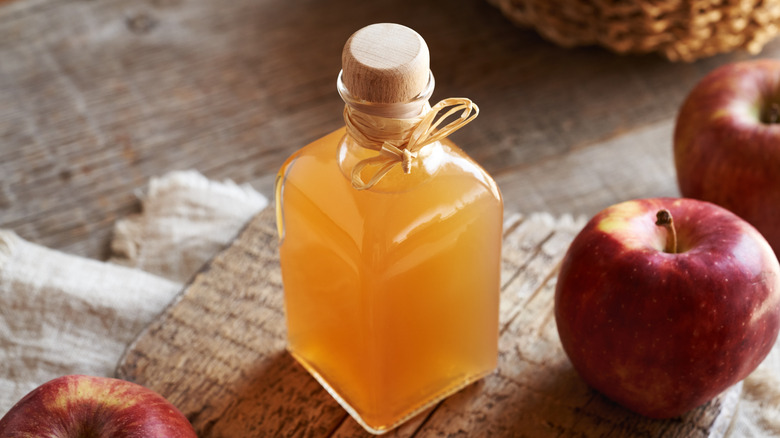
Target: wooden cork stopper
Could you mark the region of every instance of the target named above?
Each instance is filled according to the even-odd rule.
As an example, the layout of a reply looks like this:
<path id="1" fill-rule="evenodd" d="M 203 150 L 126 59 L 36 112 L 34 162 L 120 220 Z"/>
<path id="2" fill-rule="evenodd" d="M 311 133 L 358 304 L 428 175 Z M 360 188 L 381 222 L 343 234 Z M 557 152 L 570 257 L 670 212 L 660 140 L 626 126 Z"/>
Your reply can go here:
<path id="1" fill-rule="evenodd" d="M 345 44 L 342 54 L 342 81 L 351 95 L 357 99 L 379 103 L 390 103 L 405 102 L 417 96 L 425 89 L 429 79 L 429 50 L 423 38 L 415 31 L 405 26 L 389 23 L 380 23 L 367 26 L 354 33 Z"/>

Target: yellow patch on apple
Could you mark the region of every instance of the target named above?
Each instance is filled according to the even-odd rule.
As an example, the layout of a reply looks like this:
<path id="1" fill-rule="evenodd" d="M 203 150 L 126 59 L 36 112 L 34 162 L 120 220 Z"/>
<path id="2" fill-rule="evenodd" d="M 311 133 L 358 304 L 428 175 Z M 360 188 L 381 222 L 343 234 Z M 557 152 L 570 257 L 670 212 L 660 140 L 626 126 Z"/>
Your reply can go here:
<path id="1" fill-rule="evenodd" d="M 609 210 L 614 213 L 601 220 L 598 224 L 597 228 L 602 231 L 608 234 L 612 234 L 627 229 L 630 223 L 635 217 L 640 215 L 644 211 L 638 203 L 634 202 L 625 202 L 611 206 Z"/>
<path id="2" fill-rule="evenodd" d="M 597 223 L 597 229 L 619 240 L 624 247 L 630 249 L 652 248 L 663 252 L 666 240 L 666 231 L 655 224 L 655 216 L 646 212 L 655 211 L 663 207 L 662 205 L 648 209 L 645 203 L 651 201 L 626 201 L 609 207 L 603 213 L 603 218 Z M 636 233 L 636 229 L 644 229 L 645 233 Z M 677 206 L 680 202 L 674 201 L 672 205 Z"/>
<path id="3" fill-rule="evenodd" d="M 67 387 L 61 389 L 53 399 L 46 405 L 50 409 L 67 410 L 69 405 L 82 402 L 88 402 L 96 400 L 101 400 L 101 404 L 107 407 L 122 409 L 132 406 L 135 402 L 129 398 L 117 393 L 112 389 L 103 385 L 99 385 L 90 380 L 69 381 Z"/>

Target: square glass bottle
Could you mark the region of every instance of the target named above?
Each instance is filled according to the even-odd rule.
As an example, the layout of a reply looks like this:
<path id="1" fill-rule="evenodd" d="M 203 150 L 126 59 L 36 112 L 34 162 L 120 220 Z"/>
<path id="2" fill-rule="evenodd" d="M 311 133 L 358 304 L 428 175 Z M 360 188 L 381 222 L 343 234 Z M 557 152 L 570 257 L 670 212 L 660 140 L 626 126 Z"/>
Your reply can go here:
<path id="1" fill-rule="evenodd" d="M 386 432 L 433 404 L 494 370 L 497 360 L 500 259 L 503 207 L 500 191 L 491 177 L 445 136 L 476 117 L 477 107 L 466 99 L 445 100 L 432 108 L 427 104 L 435 83 L 429 69 L 427 45 L 415 31 L 396 24 L 375 24 L 357 31 L 345 45 L 337 88 L 345 102 L 345 126 L 294 153 L 282 167 L 277 178 L 276 201 L 289 351 L 365 429 L 375 434 Z M 460 111 L 462 116 L 445 125 L 448 115 Z"/>

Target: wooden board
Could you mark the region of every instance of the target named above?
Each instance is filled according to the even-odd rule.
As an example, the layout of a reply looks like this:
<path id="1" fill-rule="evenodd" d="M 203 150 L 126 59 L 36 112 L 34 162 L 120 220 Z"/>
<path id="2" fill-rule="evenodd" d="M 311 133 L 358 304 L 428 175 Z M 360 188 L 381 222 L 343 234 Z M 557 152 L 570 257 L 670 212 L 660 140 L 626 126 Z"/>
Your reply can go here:
<path id="1" fill-rule="evenodd" d="M 168 398 L 191 420 L 200 437 L 260 437 L 273 436 L 342 437 L 369 436 L 286 351 L 282 285 L 279 265 L 273 211 L 270 207 L 255 217 L 234 242 L 199 273 L 163 314 L 142 332 L 117 365 L 117 376 L 148 386 Z M 499 366 L 495 372 L 447 399 L 387 435 L 403 437 L 458 436 L 503 436 L 718 437 L 724 434 L 732 418 L 742 388 L 739 384 L 709 403 L 680 418 L 662 421 L 646 419 L 619 407 L 588 387 L 573 370 L 559 343 L 553 313 L 553 297 L 558 265 L 571 241 L 585 221 L 543 214 L 527 216 L 513 215 L 506 219 L 502 264 L 502 282 L 500 316 Z"/>

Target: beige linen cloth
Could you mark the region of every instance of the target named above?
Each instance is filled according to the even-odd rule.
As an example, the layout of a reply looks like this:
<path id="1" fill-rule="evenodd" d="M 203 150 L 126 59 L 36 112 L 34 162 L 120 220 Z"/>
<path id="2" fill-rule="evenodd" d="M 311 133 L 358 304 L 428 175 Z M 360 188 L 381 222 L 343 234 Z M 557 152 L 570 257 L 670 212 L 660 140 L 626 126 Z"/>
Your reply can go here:
<path id="1" fill-rule="evenodd" d="M 9 231 L 0 230 L 0 416 L 4 415 L 21 397 L 40 384 L 61 375 L 76 373 L 111 376 L 122 353 L 139 332 L 158 315 L 195 272 L 231 241 L 249 219 L 267 205 L 267 199 L 250 187 L 238 185 L 230 181 L 217 182 L 208 180 L 195 171 L 173 172 L 151 180 L 142 199 L 142 213 L 116 223 L 112 246 L 113 257 L 106 263 L 62 253 L 27 242 Z M 776 347 L 768 358 L 745 382 L 737 413 L 729 434 L 734 437 L 757 437 L 780 436 L 780 347 Z"/>
<path id="2" fill-rule="evenodd" d="M 250 218 L 267 205 L 267 199 L 249 187 L 237 185 L 229 181 L 213 182 L 194 171 L 176 172 L 151 180 L 142 201 L 142 213 L 117 223 L 112 244 L 113 257 L 110 262 L 101 262 L 65 254 L 30 243 L 7 231 L 0 231 L 0 416 L 4 415 L 16 401 L 37 386 L 60 375 L 77 373 L 111 377 L 122 353 L 139 332 L 158 315 L 197 270 L 230 242 Z"/>

